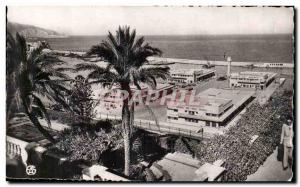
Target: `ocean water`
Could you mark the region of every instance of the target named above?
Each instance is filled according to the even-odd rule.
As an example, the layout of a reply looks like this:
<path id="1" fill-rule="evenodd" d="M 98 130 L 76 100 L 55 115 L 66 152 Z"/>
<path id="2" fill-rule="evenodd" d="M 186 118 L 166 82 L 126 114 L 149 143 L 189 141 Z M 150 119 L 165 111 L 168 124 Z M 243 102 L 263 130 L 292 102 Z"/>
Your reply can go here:
<path id="1" fill-rule="evenodd" d="M 187 35 L 185 36 L 144 36 L 146 41 L 154 47 L 160 48 L 163 52 L 163 57 L 206 60 L 224 60 L 224 53 L 229 56 L 231 56 L 233 61 L 260 62 L 278 62 L 293 63 L 294 56 L 294 41 L 292 35 L 229 35 L 219 36 Z M 88 51 L 92 45 L 98 44 L 105 39 L 105 36 L 73 36 L 66 38 L 58 38 L 42 39 L 49 42 L 50 46 L 54 49 L 72 51 Z"/>

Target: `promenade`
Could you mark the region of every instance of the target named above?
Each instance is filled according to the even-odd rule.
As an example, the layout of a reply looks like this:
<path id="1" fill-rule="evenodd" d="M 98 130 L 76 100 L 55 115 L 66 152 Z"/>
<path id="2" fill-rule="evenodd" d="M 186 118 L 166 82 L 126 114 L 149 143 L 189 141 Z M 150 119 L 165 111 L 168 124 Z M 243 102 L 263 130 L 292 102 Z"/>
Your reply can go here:
<path id="1" fill-rule="evenodd" d="M 203 60 L 182 59 L 176 58 L 168 58 L 156 57 L 153 57 L 149 58 L 150 64 L 152 63 L 157 64 L 157 63 L 164 64 L 162 63 L 168 64 L 172 63 L 189 64 L 200 64 L 204 65 L 209 63 L 210 65 L 221 66 L 227 66 L 228 64 L 228 62 L 224 60 L 224 61 Z M 241 66 L 245 67 L 249 66 L 260 67 L 266 67 L 270 62 L 240 62 L 232 61 L 231 64 L 231 66 Z M 285 68 L 294 68 L 294 64 L 292 62 L 290 63 L 283 63 L 281 62 L 279 63 L 284 65 L 282 66 Z M 271 62 L 273 63 L 278 63 L 280 62 Z"/>
<path id="2" fill-rule="evenodd" d="M 277 150 L 278 146 L 274 151 L 266 160 L 263 165 L 260 166 L 256 172 L 248 176 L 246 181 L 289 181 L 291 177 L 292 175 L 293 177 L 292 169 L 290 168 L 286 169 L 288 170 L 283 170 L 282 163 L 282 162 L 277 160 L 277 155 L 278 151 Z"/>

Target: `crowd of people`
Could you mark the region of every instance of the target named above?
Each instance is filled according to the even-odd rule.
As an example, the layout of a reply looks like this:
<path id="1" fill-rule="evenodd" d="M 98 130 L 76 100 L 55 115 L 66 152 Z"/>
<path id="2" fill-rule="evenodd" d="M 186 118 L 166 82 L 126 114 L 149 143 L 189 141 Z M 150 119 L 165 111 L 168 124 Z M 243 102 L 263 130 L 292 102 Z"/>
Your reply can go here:
<path id="1" fill-rule="evenodd" d="M 228 132 L 224 135 L 215 136 L 215 137 L 209 140 L 200 142 L 200 144 L 190 144 L 195 155 L 201 162 L 203 164 L 206 162 L 212 163 L 217 160 L 221 159 L 225 162 L 224 166 L 226 171 L 221 179 L 225 181 L 242 181 L 246 180 L 248 175 L 252 174 L 257 171 L 259 167 L 263 164 L 267 157 L 273 153 L 275 149 L 280 143 L 280 139 L 282 126 L 286 121 L 287 116 L 292 114 L 291 99 L 291 94 L 288 90 L 280 89 L 273 93 L 273 95 L 269 102 L 262 106 L 255 100 L 246 110 L 239 121 L 238 124 L 230 128 Z M 177 151 L 183 150 L 183 152 L 192 153 L 186 149 L 177 149 Z M 184 147 L 181 143 L 177 142 L 177 147 Z"/>

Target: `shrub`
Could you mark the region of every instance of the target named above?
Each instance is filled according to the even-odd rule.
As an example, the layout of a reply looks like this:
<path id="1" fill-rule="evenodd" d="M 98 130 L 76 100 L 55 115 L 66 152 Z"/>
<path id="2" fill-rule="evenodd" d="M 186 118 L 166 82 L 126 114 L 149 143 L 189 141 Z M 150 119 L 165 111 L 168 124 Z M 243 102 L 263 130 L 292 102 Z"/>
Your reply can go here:
<path id="1" fill-rule="evenodd" d="M 101 163 L 101 158 L 102 154 L 119 149 L 123 146 L 123 144 L 120 127 L 115 125 L 108 129 L 104 129 L 96 125 L 82 124 L 74 124 L 71 130 L 65 130 L 59 135 L 60 141 L 54 145 L 53 149 L 54 148 L 64 151 L 69 154 L 70 154 L 69 159 L 71 161 L 80 160 L 84 160 L 89 161 L 93 163 Z M 106 121 L 102 123 L 107 123 Z"/>
<path id="2" fill-rule="evenodd" d="M 48 110 L 47 112 L 49 116 L 50 120 L 54 120 L 64 124 L 69 124 L 69 125 L 73 123 L 74 123 L 74 119 L 72 114 L 70 112 L 62 111 L 52 110 Z"/>
<path id="3" fill-rule="evenodd" d="M 89 85 L 84 77 L 80 75 L 78 75 L 73 82 L 71 82 L 72 89 L 72 93 L 69 98 L 69 105 L 72 110 L 74 119 L 79 122 L 84 122 L 88 123 L 94 116 L 94 110 L 97 104 L 93 98 L 93 91 L 91 87 L 91 85 Z"/>

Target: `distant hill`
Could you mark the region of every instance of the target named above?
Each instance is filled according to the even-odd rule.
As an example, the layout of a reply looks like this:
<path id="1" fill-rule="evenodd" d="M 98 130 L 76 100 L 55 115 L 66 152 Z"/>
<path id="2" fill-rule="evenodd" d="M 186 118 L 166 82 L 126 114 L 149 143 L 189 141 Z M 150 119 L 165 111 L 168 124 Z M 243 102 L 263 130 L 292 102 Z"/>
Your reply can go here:
<path id="1" fill-rule="evenodd" d="M 18 32 L 27 38 L 34 38 L 38 37 L 43 38 L 50 38 L 63 37 L 67 37 L 66 35 L 59 33 L 55 31 L 42 28 L 30 25 L 21 24 L 17 23 L 9 22 L 7 24 L 7 31 L 11 32 L 14 35 Z"/>

